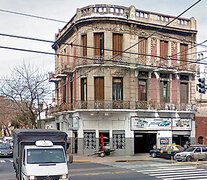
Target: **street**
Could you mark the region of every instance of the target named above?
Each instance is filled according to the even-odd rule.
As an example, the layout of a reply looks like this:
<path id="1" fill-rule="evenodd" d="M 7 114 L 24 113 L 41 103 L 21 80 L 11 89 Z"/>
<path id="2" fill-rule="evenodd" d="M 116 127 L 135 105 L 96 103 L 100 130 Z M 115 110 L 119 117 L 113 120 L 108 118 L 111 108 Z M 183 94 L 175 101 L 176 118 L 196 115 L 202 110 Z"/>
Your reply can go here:
<path id="1" fill-rule="evenodd" d="M 200 163 L 204 164 L 206 162 L 199 162 L 197 169 L 195 166 L 196 162 L 192 163 L 177 163 L 171 164 L 171 160 L 164 160 L 162 161 L 145 161 L 123 162 L 118 162 L 96 163 L 74 163 L 70 164 L 70 170 L 69 172 L 70 176 L 69 180 L 81 180 L 85 179 L 96 180 L 102 180 L 106 179 L 113 180 L 117 179 L 126 180 L 132 179 L 131 180 L 137 179 L 143 180 L 152 180 L 156 179 L 169 180 L 182 179 L 191 180 L 189 179 L 196 180 L 207 179 L 207 175 L 206 166 L 201 165 Z M 12 163 L 13 163 L 12 158 L 0 158 L 0 174 L 1 180 L 15 180 L 15 175 Z"/>

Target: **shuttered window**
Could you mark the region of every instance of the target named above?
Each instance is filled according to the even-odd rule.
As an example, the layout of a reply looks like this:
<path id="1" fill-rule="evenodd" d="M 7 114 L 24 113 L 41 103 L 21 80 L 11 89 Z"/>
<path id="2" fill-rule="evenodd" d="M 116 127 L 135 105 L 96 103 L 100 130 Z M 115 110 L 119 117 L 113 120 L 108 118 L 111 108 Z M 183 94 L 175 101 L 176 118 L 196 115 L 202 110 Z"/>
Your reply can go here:
<path id="1" fill-rule="evenodd" d="M 139 79 L 139 85 L 138 89 L 139 87 L 138 92 L 138 100 L 141 101 L 147 101 L 147 83 L 145 79 Z"/>
<path id="2" fill-rule="evenodd" d="M 146 64 L 146 60 L 147 48 L 147 39 L 145 38 L 139 37 L 138 51 L 139 57 L 138 55 L 139 61 L 139 63 Z"/>
<path id="3" fill-rule="evenodd" d="M 188 83 L 181 82 L 180 85 L 180 102 L 182 103 L 186 103 L 187 105 L 188 101 Z"/>
<path id="4" fill-rule="evenodd" d="M 94 84 L 95 88 L 94 86 L 95 89 L 94 94 L 95 92 L 94 98 L 95 96 L 95 100 L 104 100 L 104 77 L 95 77 L 94 80 Z"/>
<path id="5" fill-rule="evenodd" d="M 103 56 L 104 54 L 104 33 L 94 33 L 94 45 L 95 49 L 94 47 L 94 52 L 95 56 Z"/>
<path id="6" fill-rule="evenodd" d="M 187 59 L 187 52 L 188 46 L 185 44 L 180 44 L 180 65 L 181 69 L 186 69 L 187 67 L 186 63 Z"/>
<path id="7" fill-rule="evenodd" d="M 81 78 L 81 100 L 83 101 L 87 101 L 87 79 L 85 78 Z"/>
<path id="8" fill-rule="evenodd" d="M 121 57 L 122 55 L 122 50 L 123 36 L 122 34 L 118 34 L 114 33 L 113 36 L 113 56 Z"/>
<path id="9" fill-rule="evenodd" d="M 162 41 L 161 39 L 160 44 L 160 62 L 161 64 L 159 65 L 166 65 L 167 64 L 168 50 L 168 42 L 166 41 Z"/>
<path id="10" fill-rule="evenodd" d="M 170 102 L 170 95 L 169 82 L 167 81 L 161 81 L 160 84 L 160 101 L 164 103 L 169 102 Z"/>
<path id="11" fill-rule="evenodd" d="M 87 35 L 85 34 L 86 35 L 82 35 L 82 46 L 83 44 L 82 50 L 83 56 L 87 56 Z"/>

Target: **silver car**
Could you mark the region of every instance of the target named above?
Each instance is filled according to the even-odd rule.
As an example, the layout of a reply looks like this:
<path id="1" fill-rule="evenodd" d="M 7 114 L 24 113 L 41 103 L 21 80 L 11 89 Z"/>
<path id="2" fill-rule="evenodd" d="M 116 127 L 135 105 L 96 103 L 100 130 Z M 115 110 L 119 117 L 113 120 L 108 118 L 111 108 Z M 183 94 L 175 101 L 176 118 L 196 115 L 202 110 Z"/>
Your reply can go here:
<path id="1" fill-rule="evenodd" d="M 190 161 L 198 159 L 200 160 L 205 159 L 207 159 L 207 146 L 196 145 L 192 145 L 194 146 L 191 146 L 184 151 L 179 153 L 176 153 L 174 157 L 176 159 L 174 160 L 181 161 Z"/>

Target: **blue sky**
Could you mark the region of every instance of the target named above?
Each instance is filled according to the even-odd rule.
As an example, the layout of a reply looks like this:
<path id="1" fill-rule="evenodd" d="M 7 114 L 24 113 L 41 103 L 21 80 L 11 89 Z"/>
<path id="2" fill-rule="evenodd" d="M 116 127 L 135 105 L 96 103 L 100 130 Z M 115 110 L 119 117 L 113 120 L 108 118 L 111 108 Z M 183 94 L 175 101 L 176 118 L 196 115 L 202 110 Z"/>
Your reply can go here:
<path id="1" fill-rule="evenodd" d="M 91 1 L 87 0 L 77 0 L 73 1 L 69 0 L 20 0 L 0 0 L 0 9 L 13 11 L 62 20 L 65 21 L 69 21 L 76 12 L 76 8 L 81 8 L 88 5 L 97 4 L 113 4 L 127 6 L 134 5 L 138 9 L 156 12 L 174 16 L 176 16 L 182 12 L 198 0 L 143 0 L 106 0 L 102 1 L 96 0 Z M 62 23 L 42 20 L 23 16 L 0 12 L 0 33 L 32 37 L 41 39 L 54 40 L 55 34 L 65 25 Z M 14 51 L 2 49 L 0 48 L 1 57 L 0 58 L 1 65 L 0 66 L 0 76 L 7 75 L 12 67 L 19 65 L 24 61 L 42 67 L 47 71 L 54 71 L 55 67 L 55 60 L 54 56 Z M 207 0 L 203 0 L 182 16 L 188 18 L 194 17 L 197 21 L 198 36 L 197 41 L 198 43 L 207 39 L 207 17 L 206 13 L 207 7 Z M 44 43 L 26 40 L 11 38 L 0 36 L 0 46 L 7 46 L 40 51 L 54 52 L 49 43 Z M 201 49 L 205 50 L 206 48 Z"/>

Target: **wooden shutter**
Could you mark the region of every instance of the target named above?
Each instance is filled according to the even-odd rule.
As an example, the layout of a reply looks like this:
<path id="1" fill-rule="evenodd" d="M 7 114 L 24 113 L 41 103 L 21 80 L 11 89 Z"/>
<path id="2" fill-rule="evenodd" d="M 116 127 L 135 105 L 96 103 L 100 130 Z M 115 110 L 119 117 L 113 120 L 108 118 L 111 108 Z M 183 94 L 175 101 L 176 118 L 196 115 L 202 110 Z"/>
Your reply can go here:
<path id="1" fill-rule="evenodd" d="M 181 83 L 180 86 L 180 102 L 183 103 L 188 103 L 188 83 Z"/>
<path id="2" fill-rule="evenodd" d="M 101 43 L 100 45 L 101 34 L 99 33 L 95 33 L 94 36 L 94 48 L 95 46 L 94 52 L 95 56 L 100 56 L 100 51 Z"/>
<path id="3" fill-rule="evenodd" d="M 168 42 L 166 41 L 160 41 L 160 59 L 161 65 L 166 65 L 167 61 L 168 51 Z"/>
<path id="4" fill-rule="evenodd" d="M 87 35 L 82 35 L 82 45 L 84 46 L 83 49 L 83 56 L 87 56 Z"/>
<path id="5" fill-rule="evenodd" d="M 122 56 L 122 50 L 123 36 L 122 34 L 113 34 L 113 56 L 120 56 L 118 57 Z"/>
<path id="6" fill-rule="evenodd" d="M 186 61 L 187 59 L 187 50 L 188 46 L 185 44 L 180 44 L 180 61 L 181 69 L 186 69 L 187 67 Z"/>
<path id="7" fill-rule="evenodd" d="M 104 78 L 102 77 L 95 77 L 94 81 L 96 82 L 94 82 L 95 88 L 95 100 L 104 100 Z"/>
<path id="8" fill-rule="evenodd" d="M 139 40 L 138 48 L 139 58 L 139 62 L 143 64 L 146 64 L 146 55 L 144 54 L 147 54 L 147 39 L 145 38 L 140 37 Z"/>

